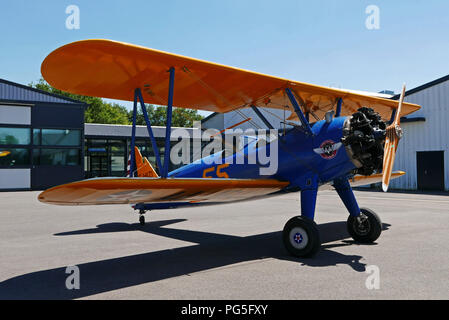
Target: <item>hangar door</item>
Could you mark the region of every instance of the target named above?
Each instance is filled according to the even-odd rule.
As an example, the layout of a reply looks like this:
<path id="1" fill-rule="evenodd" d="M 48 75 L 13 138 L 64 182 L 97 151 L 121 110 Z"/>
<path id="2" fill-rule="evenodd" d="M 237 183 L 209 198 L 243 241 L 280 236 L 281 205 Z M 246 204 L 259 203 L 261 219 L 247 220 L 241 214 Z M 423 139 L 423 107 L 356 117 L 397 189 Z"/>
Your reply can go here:
<path id="1" fill-rule="evenodd" d="M 444 191 L 444 151 L 428 151 L 426 152 L 417 152 L 417 182 L 419 190 L 435 190 Z"/>

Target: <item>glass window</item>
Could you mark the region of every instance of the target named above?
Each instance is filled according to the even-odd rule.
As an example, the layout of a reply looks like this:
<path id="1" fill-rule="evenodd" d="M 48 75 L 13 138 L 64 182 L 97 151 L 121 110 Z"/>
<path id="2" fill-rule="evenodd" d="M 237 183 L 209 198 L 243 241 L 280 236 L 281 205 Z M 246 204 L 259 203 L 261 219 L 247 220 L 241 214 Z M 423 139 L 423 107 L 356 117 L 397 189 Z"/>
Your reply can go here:
<path id="1" fill-rule="evenodd" d="M 61 130 L 57 129 L 42 129 L 42 145 L 69 146 L 79 146 L 81 141 L 81 134 L 80 130 L 73 130 L 65 129 Z"/>
<path id="2" fill-rule="evenodd" d="M 41 149 L 40 159 L 39 164 L 42 165 L 80 165 L 80 149 Z"/>
<path id="3" fill-rule="evenodd" d="M 89 171 L 89 166 L 90 160 L 89 162 L 90 158 L 87 156 L 85 156 L 84 159 L 84 169 L 85 171 Z"/>
<path id="4" fill-rule="evenodd" d="M 4 127 L 0 127 L 0 144 L 7 145 L 26 145 L 30 144 L 30 134 L 31 130 L 28 128 L 16 128 Z"/>
<path id="5" fill-rule="evenodd" d="M 111 170 L 112 172 L 116 172 L 123 173 L 125 170 L 125 161 L 124 156 L 111 156 Z"/>
<path id="6" fill-rule="evenodd" d="M 0 149 L 0 166 L 7 166 L 9 167 L 19 165 L 28 165 L 30 164 L 30 160 L 29 149 L 9 148 L 7 149 Z"/>
<path id="7" fill-rule="evenodd" d="M 86 143 L 87 144 L 94 146 L 98 146 L 99 145 L 103 146 L 107 145 L 107 140 L 99 139 L 85 139 L 87 140 Z"/>
<path id="8" fill-rule="evenodd" d="M 40 133 L 41 130 L 39 129 L 33 129 L 33 144 L 35 145 L 39 145 L 41 144 Z"/>
<path id="9" fill-rule="evenodd" d="M 124 140 L 109 140 L 108 142 L 110 149 L 110 175 L 115 176 L 125 176 L 126 172 L 125 163 L 127 158 L 125 154 L 125 149 L 126 145 Z"/>
<path id="10" fill-rule="evenodd" d="M 33 161 L 33 165 L 39 165 L 40 163 L 40 149 L 36 148 L 37 149 L 33 149 L 32 153 Z"/>
<path id="11" fill-rule="evenodd" d="M 124 142 L 119 142 L 111 141 L 109 142 L 110 148 L 111 153 L 116 154 L 124 155 L 125 153 L 125 146 Z"/>

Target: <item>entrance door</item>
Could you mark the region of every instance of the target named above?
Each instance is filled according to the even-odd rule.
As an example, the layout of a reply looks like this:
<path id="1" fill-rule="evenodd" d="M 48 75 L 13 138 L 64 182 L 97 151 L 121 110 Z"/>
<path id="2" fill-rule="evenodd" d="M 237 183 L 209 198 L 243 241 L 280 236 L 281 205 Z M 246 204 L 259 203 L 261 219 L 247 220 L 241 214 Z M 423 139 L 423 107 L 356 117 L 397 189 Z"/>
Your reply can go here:
<path id="1" fill-rule="evenodd" d="M 90 166 L 91 164 L 90 171 L 90 175 L 93 177 L 101 177 L 108 176 L 108 159 L 107 155 L 91 155 L 90 160 Z"/>
<path id="2" fill-rule="evenodd" d="M 427 152 L 417 152 L 417 182 L 419 190 L 433 190 L 444 191 L 444 151 L 429 151 Z"/>

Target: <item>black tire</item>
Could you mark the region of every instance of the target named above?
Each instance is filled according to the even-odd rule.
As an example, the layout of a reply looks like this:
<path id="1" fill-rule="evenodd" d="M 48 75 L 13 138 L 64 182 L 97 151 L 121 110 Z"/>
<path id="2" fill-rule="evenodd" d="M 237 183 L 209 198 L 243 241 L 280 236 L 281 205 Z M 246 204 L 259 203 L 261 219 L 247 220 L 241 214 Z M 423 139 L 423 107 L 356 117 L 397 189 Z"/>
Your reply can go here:
<path id="1" fill-rule="evenodd" d="M 143 226 L 145 225 L 145 218 L 142 214 L 139 218 L 140 225 Z"/>
<path id="2" fill-rule="evenodd" d="M 283 242 L 285 247 L 290 254 L 296 257 L 312 257 L 319 251 L 321 244 L 318 228 L 315 222 L 307 218 L 300 216 L 296 216 L 289 220 L 285 225 L 283 231 Z"/>
<path id="3" fill-rule="evenodd" d="M 362 223 L 360 223 L 356 216 L 349 216 L 347 220 L 347 228 L 348 232 L 353 239 L 357 242 L 362 243 L 372 243 L 378 239 L 381 233 L 382 229 L 382 223 L 380 219 L 375 212 L 369 209 L 365 208 L 361 208 L 361 213 Z"/>

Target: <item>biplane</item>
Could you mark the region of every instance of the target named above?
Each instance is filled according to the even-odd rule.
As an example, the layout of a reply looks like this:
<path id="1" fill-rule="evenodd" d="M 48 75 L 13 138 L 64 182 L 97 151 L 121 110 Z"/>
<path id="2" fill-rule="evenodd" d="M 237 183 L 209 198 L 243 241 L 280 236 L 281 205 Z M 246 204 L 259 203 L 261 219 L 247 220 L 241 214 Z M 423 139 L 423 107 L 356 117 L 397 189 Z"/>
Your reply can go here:
<path id="1" fill-rule="evenodd" d="M 65 45 L 49 54 L 43 62 L 41 70 L 44 78 L 55 88 L 76 94 L 130 101 L 134 102 L 129 177 L 114 177 L 94 178 L 53 187 L 41 193 L 37 198 L 42 202 L 59 205 L 131 204 L 140 215 L 140 223 L 145 224 L 144 215 L 146 211 L 200 206 L 256 199 L 293 192 L 300 192 L 300 215 L 291 218 L 283 228 L 283 242 L 288 252 L 297 257 L 313 256 L 320 248 L 320 236 L 314 219 L 318 188 L 329 187 L 335 189 L 349 213 L 347 229 L 354 240 L 361 243 L 375 242 L 382 230 L 381 220 L 374 211 L 359 207 L 351 186 L 382 182 L 383 191 L 387 191 L 390 180 L 402 176 L 404 172 L 391 172 L 401 133 L 400 118 L 417 110 L 421 106 L 403 102 L 405 85 L 398 101 L 345 90 L 324 87 L 280 78 L 129 44 L 107 40 L 85 40 Z M 168 173 L 170 138 L 173 106 L 223 113 L 251 107 L 268 129 L 275 129 L 264 114 L 264 110 L 281 109 L 289 112 L 288 120 L 296 124 L 288 130 L 280 130 L 275 138 L 278 145 L 278 166 L 275 174 L 261 175 L 261 164 L 236 164 L 237 152 L 226 156 L 219 152 L 210 156 L 225 159 L 220 165 L 196 161 Z M 145 103 L 167 105 L 166 133 L 163 163 L 156 143 L 146 109 Z M 135 146 L 136 116 L 139 103 L 143 114 L 155 155 L 155 169 Z M 249 143 L 242 149 L 249 156 L 272 144 L 272 140 L 264 144 Z"/>

